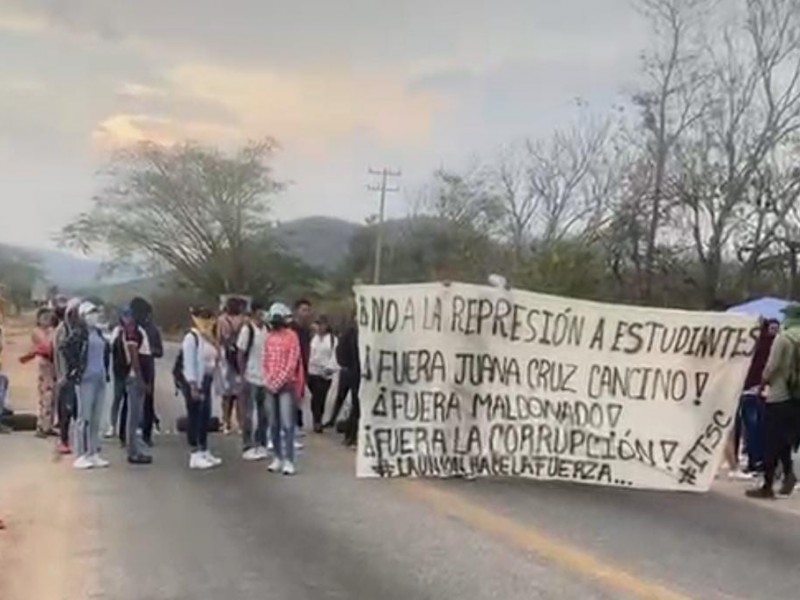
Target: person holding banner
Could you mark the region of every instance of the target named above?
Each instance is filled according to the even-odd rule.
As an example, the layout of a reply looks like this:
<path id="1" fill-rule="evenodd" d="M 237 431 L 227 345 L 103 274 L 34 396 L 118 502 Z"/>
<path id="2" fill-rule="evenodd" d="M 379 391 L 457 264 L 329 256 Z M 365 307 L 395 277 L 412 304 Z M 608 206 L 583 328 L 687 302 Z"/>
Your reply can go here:
<path id="1" fill-rule="evenodd" d="M 746 492 L 749 497 L 764 499 L 771 499 L 776 496 L 773 488 L 777 464 L 782 463 L 783 480 L 778 495 L 789 496 L 795 488 L 797 481 L 792 462 L 792 447 L 796 441 L 798 429 L 798 403 L 800 403 L 800 304 L 785 308 L 784 330 L 778 335 L 773 344 L 764 370 L 763 381 L 769 388 L 766 401 L 764 425 L 766 444 L 764 482 L 763 486 Z"/>

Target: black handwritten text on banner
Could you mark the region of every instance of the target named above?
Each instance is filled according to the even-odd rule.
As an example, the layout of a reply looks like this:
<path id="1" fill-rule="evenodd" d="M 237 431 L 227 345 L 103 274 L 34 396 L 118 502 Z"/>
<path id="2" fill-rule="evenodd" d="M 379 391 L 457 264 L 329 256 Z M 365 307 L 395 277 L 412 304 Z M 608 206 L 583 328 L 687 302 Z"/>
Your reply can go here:
<path id="1" fill-rule="evenodd" d="M 710 487 L 737 404 L 758 331 L 753 319 L 725 314 L 691 312 L 601 304 L 524 292 L 457 284 L 424 284 L 408 286 L 365 286 L 355 288 L 362 360 L 362 405 L 356 473 L 361 477 L 513 476 L 640 488 L 705 491 Z"/>

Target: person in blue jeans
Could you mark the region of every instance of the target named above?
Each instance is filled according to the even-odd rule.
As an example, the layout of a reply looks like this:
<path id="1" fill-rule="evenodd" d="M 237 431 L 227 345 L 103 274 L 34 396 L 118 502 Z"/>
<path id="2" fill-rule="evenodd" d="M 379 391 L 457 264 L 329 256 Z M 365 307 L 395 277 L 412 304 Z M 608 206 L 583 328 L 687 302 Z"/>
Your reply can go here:
<path id="1" fill-rule="evenodd" d="M 268 469 L 273 472 L 281 471 L 285 475 L 295 475 L 295 448 L 294 441 L 297 410 L 305 388 L 305 370 L 303 365 L 300 341 L 296 333 L 290 326 L 291 311 L 284 304 L 276 303 L 270 307 L 268 318 L 270 329 L 265 341 L 263 362 L 264 382 L 267 392 L 267 401 L 274 458 Z"/>
<path id="2" fill-rule="evenodd" d="M 781 328 L 777 320 L 764 320 L 761 325 L 761 329 L 749 370 L 745 381 L 744 390 L 740 404 L 740 417 L 748 460 L 747 471 L 751 473 L 763 471 L 765 458 L 764 419 L 765 402 L 762 395 L 763 385 L 762 379 L 765 367 L 774 341 Z"/>
<path id="3" fill-rule="evenodd" d="M 100 456 L 100 434 L 110 363 L 110 347 L 99 327 L 101 318 L 100 308 L 88 301 L 79 306 L 80 325 L 73 334 L 78 338 L 74 341 L 75 349 L 80 352 L 81 375 L 78 390 L 78 411 L 76 423 L 76 458 L 73 466 L 77 469 L 105 468 L 110 464 Z"/>

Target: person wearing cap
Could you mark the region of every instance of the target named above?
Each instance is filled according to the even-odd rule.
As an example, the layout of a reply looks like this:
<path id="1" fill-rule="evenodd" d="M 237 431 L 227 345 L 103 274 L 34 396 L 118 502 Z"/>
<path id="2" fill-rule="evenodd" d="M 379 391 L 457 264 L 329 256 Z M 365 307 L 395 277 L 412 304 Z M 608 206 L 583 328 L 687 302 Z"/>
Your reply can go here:
<path id="1" fill-rule="evenodd" d="M 273 472 L 282 471 L 284 475 L 293 475 L 295 471 L 295 447 L 294 443 L 296 412 L 305 390 L 305 373 L 300 344 L 297 334 L 290 326 L 291 310 L 282 303 L 275 303 L 269 308 L 268 319 L 270 330 L 265 341 L 263 362 L 264 384 L 266 388 L 270 428 L 273 446 L 274 458 L 268 469 Z"/>
<path id="2" fill-rule="evenodd" d="M 216 321 L 215 315 L 207 308 L 196 308 L 191 310 L 192 320 L 192 327 L 184 337 L 181 348 L 182 360 L 182 374 L 180 386 L 185 399 L 187 411 L 187 437 L 190 449 L 189 468 L 203 470 L 219 466 L 223 461 L 211 453 L 208 447 L 208 433 L 212 409 L 212 390 L 215 374 L 219 373 L 221 352 L 217 342 Z"/>
<path id="3" fill-rule="evenodd" d="M 100 456 L 100 434 L 110 362 L 110 347 L 100 327 L 101 321 L 100 308 L 92 302 L 84 301 L 79 306 L 78 311 L 79 319 L 78 324 L 64 343 L 64 350 L 74 377 L 79 382 L 76 427 L 76 458 L 73 465 L 76 469 L 83 470 L 108 467 L 109 463 Z"/>
<path id="4" fill-rule="evenodd" d="M 793 305 L 786 308 L 783 329 L 774 340 L 763 373 L 763 383 L 768 386 L 764 417 L 765 452 L 764 481 L 762 486 L 745 492 L 749 497 L 771 499 L 775 497 L 774 484 L 776 469 L 779 461 L 782 467 L 783 479 L 778 494 L 782 496 L 790 496 L 798 482 L 792 464 L 792 447 L 797 438 L 798 418 L 798 386 L 800 374 L 800 305 Z"/>

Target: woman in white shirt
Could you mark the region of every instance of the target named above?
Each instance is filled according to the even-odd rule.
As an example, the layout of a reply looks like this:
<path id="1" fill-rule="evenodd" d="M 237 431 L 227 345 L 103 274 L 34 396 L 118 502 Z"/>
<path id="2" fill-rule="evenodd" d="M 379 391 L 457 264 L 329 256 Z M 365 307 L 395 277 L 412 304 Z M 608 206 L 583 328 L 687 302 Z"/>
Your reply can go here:
<path id="1" fill-rule="evenodd" d="M 308 385 L 312 395 L 311 401 L 314 432 L 319 433 L 323 432 L 322 422 L 327 396 L 330 389 L 333 377 L 337 371 L 336 352 L 336 339 L 331 330 L 328 319 L 321 315 L 316 322 L 316 331 L 311 341 L 308 374 Z"/>
<path id="2" fill-rule="evenodd" d="M 190 459 L 190 469 L 208 469 L 219 465 L 222 461 L 208 450 L 208 431 L 211 414 L 213 381 L 220 362 L 220 350 L 216 342 L 216 319 L 212 312 L 207 309 L 193 309 L 192 314 L 192 327 L 182 341 L 182 390 L 186 401 L 187 413 L 187 436 L 191 450 Z"/>

